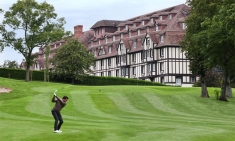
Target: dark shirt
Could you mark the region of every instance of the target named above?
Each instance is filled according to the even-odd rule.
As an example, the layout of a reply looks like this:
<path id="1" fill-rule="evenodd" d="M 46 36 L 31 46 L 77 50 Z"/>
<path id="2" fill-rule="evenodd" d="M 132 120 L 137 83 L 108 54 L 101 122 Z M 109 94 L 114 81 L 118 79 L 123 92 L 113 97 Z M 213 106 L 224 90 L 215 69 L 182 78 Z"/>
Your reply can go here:
<path id="1" fill-rule="evenodd" d="M 63 102 L 62 99 L 58 98 L 60 97 L 54 96 L 53 95 L 52 102 L 55 102 L 55 105 L 52 110 L 57 111 L 61 111 L 61 110 L 66 104 L 66 102 Z"/>

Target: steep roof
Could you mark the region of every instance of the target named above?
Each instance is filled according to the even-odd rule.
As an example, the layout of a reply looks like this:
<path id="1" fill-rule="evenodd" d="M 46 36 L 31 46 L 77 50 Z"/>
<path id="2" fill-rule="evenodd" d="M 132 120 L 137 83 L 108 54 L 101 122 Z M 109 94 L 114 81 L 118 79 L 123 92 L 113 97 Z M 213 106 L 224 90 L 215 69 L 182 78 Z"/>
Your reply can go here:
<path id="1" fill-rule="evenodd" d="M 111 20 L 103 20 L 96 22 L 91 28 L 91 29 L 95 29 L 95 28 L 107 26 L 108 27 L 118 27 L 116 26 L 122 22 L 123 21 Z"/>

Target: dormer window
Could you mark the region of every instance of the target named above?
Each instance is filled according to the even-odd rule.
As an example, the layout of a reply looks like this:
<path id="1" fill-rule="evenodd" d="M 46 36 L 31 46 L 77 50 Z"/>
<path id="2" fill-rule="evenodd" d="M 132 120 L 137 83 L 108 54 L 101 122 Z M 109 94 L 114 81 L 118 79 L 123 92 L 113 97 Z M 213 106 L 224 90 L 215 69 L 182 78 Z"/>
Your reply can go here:
<path id="1" fill-rule="evenodd" d="M 147 26 L 146 31 L 149 32 L 149 27 L 148 28 Z"/>
<path id="2" fill-rule="evenodd" d="M 109 46 L 109 50 L 108 48 L 110 54 L 112 51 L 112 46 Z"/>
<path id="3" fill-rule="evenodd" d="M 159 28 L 157 24 L 156 27 L 156 31 L 159 31 Z"/>
<path id="4" fill-rule="evenodd" d="M 99 55 L 101 55 L 105 54 L 104 50 L 105 49 L 101 46 L 99 53 Z"/>
<path id="5" fill-rule="evenodd" d="M 146 45 L 150 45 L 150 39 L 148 37 L 146 40 Z"/>
<path id="6" fill-rule="evenodd" d="M 164 42 L 164 35 L 161 35 L 160 38 L 161 38 L 160 41 L 163 42 Z"/>
<path id="7" fill-rule="evenodd" d="M 169 14 L 169 19 L 172 19 L 172 14 Z"/>
<path id="8" fill-rule="evenodd" d="M 185 23 L 182 23 L 182 28 L 184 29 L 188 28 L 187 27 Z"/>
<path id="9" fill-rule="evenodd" d="M 133 41 L 133 48 L 136 48 L 136 41 Z"/>

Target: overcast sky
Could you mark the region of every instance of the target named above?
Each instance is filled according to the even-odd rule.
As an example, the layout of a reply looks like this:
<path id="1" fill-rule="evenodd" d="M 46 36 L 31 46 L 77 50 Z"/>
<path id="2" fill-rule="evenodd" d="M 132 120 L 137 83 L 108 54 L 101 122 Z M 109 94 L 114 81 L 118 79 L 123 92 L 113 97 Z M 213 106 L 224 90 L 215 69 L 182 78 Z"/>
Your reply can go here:
<path id="1" fill-rule="evenodd" d="M 83 25 L 83 31 L 89 30 L 97 21 L 102 20 L 124 20 L 149 13 L 177 5 L 181 4 L 185 4 L 186 0 L 35 0 L 40 3 L 45 1 L 50 4 L 53 5 L 58 16 L 57 18 L 64 17 L 66 21 L 65 28 L 68 31 L 73 31 L 74 26 L 79 25 Z M 8 60 L 12 61 L 16 60 L 20 64 L 23 58 L 23 56 L 16 51 L 10 48 L 5 48 L 3 52 L 0 55 L 0 65 L 3 65 L 4 60 Z M 6 12 L 12 4 L 17 2 L 17 0 L 0 0 L 0 7 Z M 3 15 L 0 15 L 0 23 L 3 19 Z M 38 51 L 38 47 L 34 51 Z"/>

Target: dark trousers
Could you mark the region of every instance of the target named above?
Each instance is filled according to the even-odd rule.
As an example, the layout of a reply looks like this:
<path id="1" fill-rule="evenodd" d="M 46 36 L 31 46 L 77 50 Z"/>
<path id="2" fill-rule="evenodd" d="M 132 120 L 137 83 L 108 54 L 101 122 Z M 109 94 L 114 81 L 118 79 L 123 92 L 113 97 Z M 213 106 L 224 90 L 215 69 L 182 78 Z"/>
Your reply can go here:
<path id="1" fill-rule="evenodd" d="M 54 131 L 57 130 L 59 130 L 60 129 L 62 124 L 63 124 L 63 119 L 59 111 L 55 111 L 53 110 L 51 111 L 53 116 L 55 120 L 54 125 Z M 58 123 L 59 120 L 59 125 Z"/>

